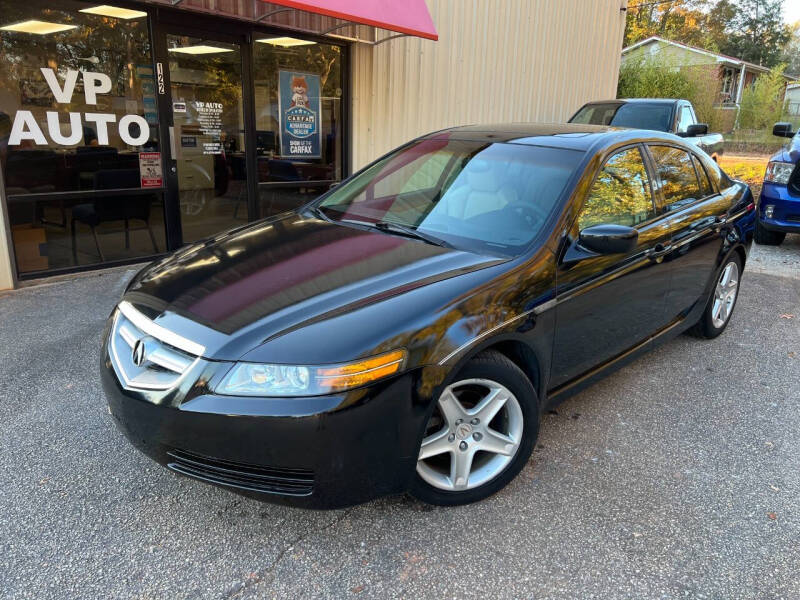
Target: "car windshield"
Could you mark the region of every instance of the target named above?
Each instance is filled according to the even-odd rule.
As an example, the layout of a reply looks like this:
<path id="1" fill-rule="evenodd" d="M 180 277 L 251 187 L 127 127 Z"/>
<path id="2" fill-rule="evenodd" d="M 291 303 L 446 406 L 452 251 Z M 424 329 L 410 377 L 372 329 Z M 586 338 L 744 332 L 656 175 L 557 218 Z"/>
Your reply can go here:
<path id="1" fill-rule="evenodd" d="M 634 128 L 670 132 L 671 124 L 672 105 L 666 104 L 624 103 L 608 103 L 606 104 L 592 104 L 584 106 L 569 122 L 575 123 Z"/>
<path id="2" fill-rule="evenodd" d="M 495 143 L 442 139 L 425 139 L 404 147 L 376 162 L 356 177 L 333 190 L 316 206 L 328 219 L 383 229 L 391 233 L 410 235 L 468 251 L 512 256 L 521 253 L 541 230 L 583 155 L 581 151 L 508 143 Z"/>

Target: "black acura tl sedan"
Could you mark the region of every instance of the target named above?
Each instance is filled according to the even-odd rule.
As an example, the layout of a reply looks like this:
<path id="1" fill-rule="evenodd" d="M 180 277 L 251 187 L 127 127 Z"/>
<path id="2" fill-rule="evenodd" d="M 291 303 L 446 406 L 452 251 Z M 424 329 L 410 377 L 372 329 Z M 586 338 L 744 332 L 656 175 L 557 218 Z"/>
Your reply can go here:
<path id="1" fill-rule="evenodd" d="M 528 461 L 536 441 L 541 413 L 596 379 L 687 329 L 706 339 L 720 335 L 731 317 L 754 228 L 754 203 L 748 186 L 728 178 L 708 156 L 672 134 L 581 125 L 514 125 L 458 127 L 421 137 L 384 156 L 300 210 L 247 225 L 187 247 L 143 269 L 130 284 L 108 322 L 102 352 L 102 379 L 112 414 L 133 445 L 176 472 L 266 500 L 317 508 L 335 508 L 406 490 L 425 502 L 451 506 L 483 499 L 509 483 Z"/>

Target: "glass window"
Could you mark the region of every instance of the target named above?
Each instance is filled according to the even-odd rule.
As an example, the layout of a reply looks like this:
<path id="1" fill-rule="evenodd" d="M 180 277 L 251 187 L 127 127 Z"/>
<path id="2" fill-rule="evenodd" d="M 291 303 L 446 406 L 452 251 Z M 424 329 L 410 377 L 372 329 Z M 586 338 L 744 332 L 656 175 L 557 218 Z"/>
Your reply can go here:
<path id="1" fill-rule="evenodd" d="M 151 255 L 165 249 L 162 196 L 163 176 L 157 136 L 158 121 L 153 70 L 146 12 L 132 10 L 121 15 L 115 7 L 98 7 L 69 0 L 0 0 L 0 49 L 3 65 L 0 69 L 0 154 L 18 270 L 22 275 L 31 272 Z"/>
<path id="2" fill-rule="evenodd" d="M 245 146 L 241 51 L 239 45 L 220 42 L 209 38 L 167 35 L 167 42 L 175 143 L 175 151 L 183 241 L 190 242 L 205 238 L 225 229 L 248 222 L 248 197 Z"/>
<path id="3" fill-rule="evenodd" d="M 511 255 L 519 253 L 537 235 L 556 205 L 569 179 L 581 160 L 582 152 L 517 144 L 490 144 L 474 141 L 453 141 L 445 138 L 421 140 L 375 163 L 354 179 L 332 191 L 319 206 L 328 218 L 345 221 L 350 220 L 369 226 L 378 223 L 398 224 L 435 237 L 464 250 Z"/>
<path id="4" fill-rule="evenodd" d="M 678 121 L 676 131 L 678 133 L 686 133 L 689 126 L 695 123 L 694 119 L 689 107 L 684 106 L 680 108 Z"/>
<path id="5" fill-rule="evenodd" d="M 630 148 L 614 155 L 605 163 L 594 182 L 578 219 L 579 229 L 601 224 L 613 224 L 633 226 L 653 218 L 655 214 L 650 183 L 640 150 L 636 148 Z"/>
<path id="6" fill-rule="evenodd" d="M 570 121 L 574 123 L 636 128 L 663 131 L 670 131 L 671 126 L 672 104 L 657 104 L 633 102 L 620 103 L 590 104 L 583 107 Z"/>
<path id="7" fill-rule="evenodd" d="M 294 209 L 322 193 L 333 183 L 341 180 L 343 172 L 343 95 L 344 81 L 342 47 L 284 36 L 256 35 L 253 47 L 253 62 L 257 140 L 259 195 L 262 216 Z"/>
<path id="8" fill-rule="evenodd" d="M 705 197 L 714 194 L 714 190 L 707 174 L 701 162 L 697 156 L 691 155 L 700 181 L 700 185 L 703 197 Z"/>
<path id="9" fill-rule="evenodd" d="M 697 177 L 690 154 L 686 151 L 675 147 L 667 146 L 651 145 L 650 149 L 656 164 L 657 171 L 661 181 L 661 188 L 664 199 L 666 211 L 670 211 L 678 209 L 697 200 L 704 195 L 700 189 Z"/>

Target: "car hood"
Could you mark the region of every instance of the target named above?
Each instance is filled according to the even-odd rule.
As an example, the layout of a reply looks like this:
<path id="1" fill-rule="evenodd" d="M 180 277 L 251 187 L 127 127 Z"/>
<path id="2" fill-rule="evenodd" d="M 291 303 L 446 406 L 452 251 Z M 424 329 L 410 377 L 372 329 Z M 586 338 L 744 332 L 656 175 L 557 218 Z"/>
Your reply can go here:
<path id="1" fill-rule="evenodd" d="M 124 297 L 151 318 L 180 334 L 196 338 L 199 332 L 208 331 L 202 343 L 208 348 L 207 358 L 234 360 L 268 340 L 304 325 L 335 316 L 419 287 L 496 264 L 507 259 L 439 247 L 413 239 L 338 224 L 292 213 L 289 217 L 255 223 L 188 247 L 146 268 L 134 279 Z M 193 322 L 187 328 L 180 325 L 187 320 Z"/>
<path id="2" fill-rule="evenodd" d="M 800 136 L 795 136 L 791 141 L 770 157 L 769 161 L 778 161 L 792 163 L 796 163 L 800 162 Z"/>

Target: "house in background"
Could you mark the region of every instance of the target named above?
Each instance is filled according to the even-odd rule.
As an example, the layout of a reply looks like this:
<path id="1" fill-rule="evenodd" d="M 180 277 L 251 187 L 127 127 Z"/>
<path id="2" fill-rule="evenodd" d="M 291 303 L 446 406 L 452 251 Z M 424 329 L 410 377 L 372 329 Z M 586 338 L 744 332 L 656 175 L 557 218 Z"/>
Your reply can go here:
<path id="1" fill-rule="evenodd" d="M 794 116 L 800 116 L 800 83 L 792 83 L 787 86 L 786 91 L 787 114 Z"/>
<path id="2" fill-rule="evenodd" d="M 724 107 L 737 107 L 741 101 L 743 90 L 754 83 L 759 76 L 770 71 L 769 68 L 745 61 L 740 59 L 665 39 L 657 36 L 653 36 L 622 49 L 622 65 L 632 61 L 638 62 L 651 57 L 678 68 L 711 65 L 718 65 L 720 85 L 718 103 Z M 787 77 L 787 81 L 794 81 L 794 78 Z"/>

